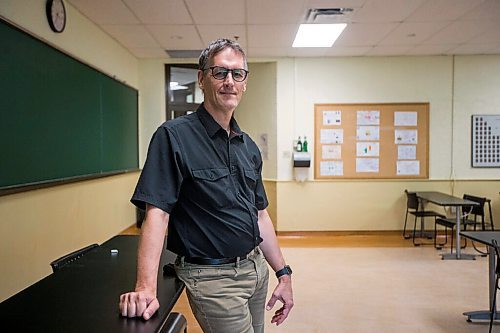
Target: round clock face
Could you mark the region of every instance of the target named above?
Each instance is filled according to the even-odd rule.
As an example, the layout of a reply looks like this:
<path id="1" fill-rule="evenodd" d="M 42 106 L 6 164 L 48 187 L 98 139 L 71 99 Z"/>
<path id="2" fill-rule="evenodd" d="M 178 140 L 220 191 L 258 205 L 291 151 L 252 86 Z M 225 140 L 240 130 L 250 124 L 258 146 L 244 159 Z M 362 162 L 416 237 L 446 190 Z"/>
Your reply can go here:
<path id="1" fill-rule="evenodd" d="M 65 27 L 66 23 L 66 12 L 64 4 L 62 0 L 48 0 L 46 7 L 47 16 L 51 29 L 55 32 L 59 33 L 63 31 Z"/>

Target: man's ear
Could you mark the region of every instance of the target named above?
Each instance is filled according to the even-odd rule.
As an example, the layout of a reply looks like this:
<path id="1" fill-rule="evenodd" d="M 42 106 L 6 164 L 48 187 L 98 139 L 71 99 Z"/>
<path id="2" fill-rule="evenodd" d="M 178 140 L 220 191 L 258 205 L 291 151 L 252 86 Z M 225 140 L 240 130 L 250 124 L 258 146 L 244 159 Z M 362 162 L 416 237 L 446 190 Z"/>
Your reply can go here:
<path id="1" fill-rule="evenodd" d="M 247 85 L 245 81 L 245 83 L 243 87 L 243 92 L 247 91 L 246 90 Z"/>
<path id="2" fill-rule="evenodd" d="M 204 78 L 203 73 L 204 75 L 203 71 L 199 70 L 198 71 L 198 84 L 201 90 L 203 90 L 203 84 Z"/>

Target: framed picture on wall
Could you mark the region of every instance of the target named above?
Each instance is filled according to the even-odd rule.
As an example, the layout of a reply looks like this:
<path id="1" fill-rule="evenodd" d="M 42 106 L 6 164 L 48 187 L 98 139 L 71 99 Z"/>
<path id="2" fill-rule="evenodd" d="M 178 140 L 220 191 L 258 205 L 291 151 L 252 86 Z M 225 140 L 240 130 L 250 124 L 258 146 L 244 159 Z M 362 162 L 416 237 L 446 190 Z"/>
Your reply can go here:
<path id="1" fill-rule="evenodd" d="M 471 165 L 478 168 L 485 167 L 500 167 L 500 115 L 472 115 L 471 148 Z"/>

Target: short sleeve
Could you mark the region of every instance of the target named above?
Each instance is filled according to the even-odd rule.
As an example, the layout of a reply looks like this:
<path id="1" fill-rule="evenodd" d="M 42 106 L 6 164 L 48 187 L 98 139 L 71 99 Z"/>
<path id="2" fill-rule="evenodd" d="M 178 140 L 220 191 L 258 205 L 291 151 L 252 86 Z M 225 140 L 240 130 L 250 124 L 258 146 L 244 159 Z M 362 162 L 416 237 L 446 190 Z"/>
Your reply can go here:
<path id="1" fill-rule="evenodd" d="M 140 176 L 133 195 L 130 201 L 135 205 L 141 209 L 145 209 L 146 203 L 152 205 L 170 214 L 173 207 L 178 199 L 181 186 L 183 180 L 182 163 L 182 155 L 177 140 L 167 127 L 161 126 L 154 134 L 149 145 L 146 162 Z"/>
<path id="2" fill-rule="evenodd" d="M 260 164 L 258 166 L 256 170 L 257 178 L 257 182 L 255 192 L 255 204 L 258 210 L 264 210 L 268 205 L 268 201 L 262 179 L 262 160 L 260 160 Z"/>

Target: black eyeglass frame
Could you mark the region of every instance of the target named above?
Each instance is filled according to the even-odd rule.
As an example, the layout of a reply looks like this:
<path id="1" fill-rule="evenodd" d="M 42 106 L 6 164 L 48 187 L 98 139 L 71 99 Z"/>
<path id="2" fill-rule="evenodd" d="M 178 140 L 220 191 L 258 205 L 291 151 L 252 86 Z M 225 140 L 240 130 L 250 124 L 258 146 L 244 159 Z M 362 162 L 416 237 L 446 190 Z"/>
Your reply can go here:
<path id="1" fill-rule="evenodd" d="M 230 69 L 220 66 L 212 66 L 208 68 L 204 68 L 203 71 L 210 70 L 213 77 L 218 80 L 225 80 L 230 72 L 234 81 L 239 82 L 244 82 L 247 77 L 249 73 L 249 71 L 245 69 L 239 68 L 234 69 Z M 214 74 L 214 69 L 217 68 L 224 69 L 220 72 L 224 73 L 224 76 L 221 78 L 217 78 Z M 236 71 L 243 71 L 245 74 L 242 80 L 239 80 L 235 78 L 234 73 Z"/>

